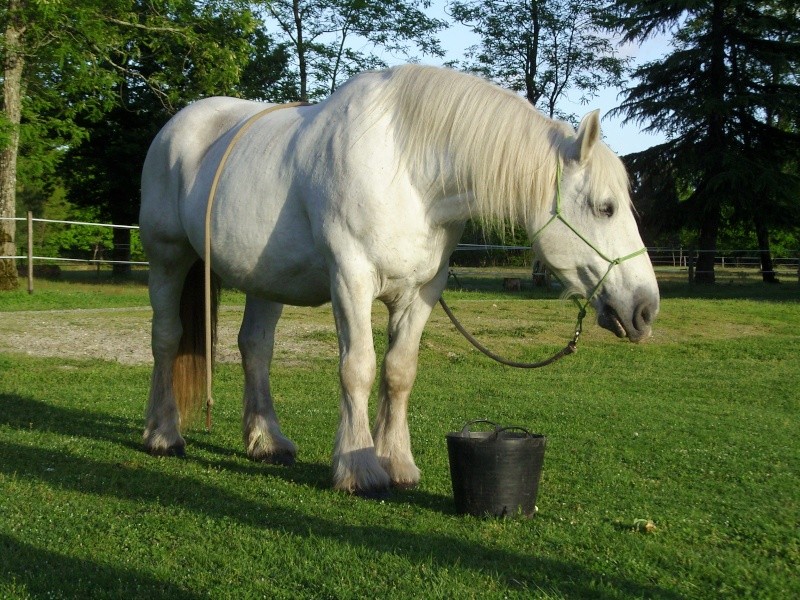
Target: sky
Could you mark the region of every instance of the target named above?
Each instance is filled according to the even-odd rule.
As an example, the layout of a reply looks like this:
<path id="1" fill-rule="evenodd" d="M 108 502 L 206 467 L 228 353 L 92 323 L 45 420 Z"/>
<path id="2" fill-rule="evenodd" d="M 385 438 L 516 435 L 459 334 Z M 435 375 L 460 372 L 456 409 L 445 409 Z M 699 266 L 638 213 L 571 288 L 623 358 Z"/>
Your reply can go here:
<path id="1" fill-rule="evenodd" d="M 576 102 L 564 102 L 561 108 L 566 111 L 574 113 L 579 117 L 595 109 L 600 109 L 602 130 L 605 142 L 620 156 L 643 150 L 665 141 L 664 135 L 650 134 L 641 131 L 641 126 L 631 123 L 623 125 L 621 117 L 612 118 L 606 114 L 621 103 L 621 89 L 605 88 L 588 105 L 581 105 L 577 100 L 578 94 L 575 92 Z M 420 61 L 425 64 L 441 64 L 446 61 L 463 58 L 464 50 L 479 40 L 466 26 L 454 25 L 439 34 L 447 56 L 442 60 L 423 57 Z M 632 58 L 636 64 L 654 60 L 663 56 L 667 53 L 669 41 L 668 37 L 658 37 L 642 45 L 627 45 L 619 50 L 621 54 Z M 430 10 L 426 12 L 431 16 L 452 22 L 443 10 L 448 0 L 433 0 Z"/>

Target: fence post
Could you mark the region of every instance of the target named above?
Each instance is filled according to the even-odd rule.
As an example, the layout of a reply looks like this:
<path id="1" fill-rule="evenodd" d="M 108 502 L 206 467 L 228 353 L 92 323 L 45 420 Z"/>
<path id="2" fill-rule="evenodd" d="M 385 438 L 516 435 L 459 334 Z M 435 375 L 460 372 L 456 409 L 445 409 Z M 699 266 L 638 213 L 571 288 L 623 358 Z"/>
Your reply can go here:
<path id="1" fill-rule="evenodd" d="M 27 264 L 28 293 L 33 294 L 33 226 L 32 211 L 27 211 L 27 233 L 28 237 L 27 242 L 27 253 L 28 251 Z"/>

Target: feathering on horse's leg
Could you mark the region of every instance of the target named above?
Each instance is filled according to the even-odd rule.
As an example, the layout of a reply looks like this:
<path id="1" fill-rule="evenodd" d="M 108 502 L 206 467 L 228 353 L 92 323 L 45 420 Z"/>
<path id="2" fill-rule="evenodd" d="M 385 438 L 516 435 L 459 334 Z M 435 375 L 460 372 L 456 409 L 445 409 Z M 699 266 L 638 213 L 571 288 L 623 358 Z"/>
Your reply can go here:
<path id="1" fill-rule="evenodd" d="M 295 444 L 283 435 L 274 409 L 269 380 L 271 363 L 273 355 L 275 329 L 283 308 L 282 304 L 261 300 L 249 295 L 246 300 L 244 316 L 238 339 L 245 379 L 243 410 L 243 428 L 244 442 L 248 457 L 254 460 L 274 464 L 290 465 L 294 464 L 297 451 Z"/>
<path id="2" fill-rule="evenodd" d="M 377 453 L 380 463 L 388 473 L 394 486 L 404 488 L 414 487 L 419 483 L 420 472 L 413 459 L 407 419 L 407 409 L 409 397 L 416 375 L 420 337 L 431 311 L 431 306 L 422 297 L 417 297 L 409 304 L 401 307 L 390 306 L 389 334 L 390 344 L 383 362 L 379 406 L 373 433 Z"/>
<path id="3" fill-rule="evenodd" d="M 184 456 L 185 441 L 180 433 L 183 416 L 176 398 L 175 373 L 175 362 L 184 332 L 184 326 L 181 321 L 181 297 L 186 296 L 183 285 L 192 283 L 187 275 L 190 269 L 191 261 L 182 266 L 169 268 L 151 259 L 149 281 L 150 299 L 153 310 L 151 347 L 154 360 L 150 393 L 146 413 L 146 427 L 143 435 L 145 447 L 150 454 L 162 456 Z"/>
<path id="4" fill-rule="evenodd" d="M 390 478 L 378 462 L 369 426 L 368 402 L 376 371 L 376 357 L 372 339 L 371 314 L 373 295 L 368 283 L 369 278 L 345 277 L 340 275 L 334 280 L 332 300 L 339 340 L 340 358 L 339 368 L 341 385 L 340 420 L 335 442 L 333 457 L 333 482 L 336 489 L 371 497 L 381 497 L 387 494 L 390 486 Z"/>

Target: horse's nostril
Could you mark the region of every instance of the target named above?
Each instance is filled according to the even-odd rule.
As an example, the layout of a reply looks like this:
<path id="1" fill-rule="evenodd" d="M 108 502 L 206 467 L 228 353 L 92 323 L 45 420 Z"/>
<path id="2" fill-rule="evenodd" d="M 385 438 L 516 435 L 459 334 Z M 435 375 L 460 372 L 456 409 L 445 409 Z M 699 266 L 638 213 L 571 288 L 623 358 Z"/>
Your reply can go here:
<path id="1" fill-rule="evenodd" d="M 634 326 L 637 330 L 641 331 L 649 329 L 657 314 L 657 307 L 650 302 L 643 302 L 638 305 L 634 315 Z"/>

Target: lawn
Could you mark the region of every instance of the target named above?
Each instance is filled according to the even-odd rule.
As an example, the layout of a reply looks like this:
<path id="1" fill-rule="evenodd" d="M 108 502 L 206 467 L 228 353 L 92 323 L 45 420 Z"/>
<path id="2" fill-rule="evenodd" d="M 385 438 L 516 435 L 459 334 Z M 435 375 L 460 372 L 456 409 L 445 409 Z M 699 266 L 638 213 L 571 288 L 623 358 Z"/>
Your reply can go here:
<path id="1" fill-rule="evenodd" d="M 708 289 L 664 279 L 662 311 L 652 340 L 638 346 L 618 340 L 592 323 L 586 325 L 578 353 L 540 371 L 518 371 L 493 364 L 469 347 L 437 308 L 423 336 L 419 372 L 409 414 L 413 448 L 424 478 L 416 490 L 395 492 L 387 501 L 369 501 L 330 489 L 330 457 L 337 418 L 336 342 L 329 307 L 286 310 L 275 357 L 274 388 L 283 429 L 299 446 L 298 464 L 291 468 L 256 464 L 245 459 L 240 432 L 241 367 L 233 363 L 220 364 L 215 378 L 214 431 L 190 430 L 186 459 L 154 459 L 142 452 L 140 438 L 149 378 L 149 365 L 1 352 L 0 361 L 0 598 L 360 598 L 378 595 L 387 598 L 636 598 L 799 597 L 800 447 L 797 442 L 800 335 L 800 294 L 796 282 L 773 287 L 747 281 Z M 444 437 L 470 419 L 485 418 L 542 432 L 549 439 L 534 519 L 483 519 L 455 514 Z M 489 346 L 519 360 L 538 360 L 564 345 L 575 320 L 574 307 L 538 290 L 503 294 L 498 278 L 464 271 L 459 283 L 473 291 L 449 291 L 447 300 L 468 328 Z M 147 305 L 146 290 L 140 283 L 37 282 L 37 292 L 0 295 L 0 311 L 88 309 Z M 385 347 L 385 310 L 376 305 L 374 329 L 378 349 Z M 231 319 L 237 318 L 243 297 L 230 291 L 223 298 Z M 130 311 L 129 318 L 147 328 L 147 312 Z M 649 533 L 635 525 L 640 518 L 654 522 Z M 96 311 L 100 330 L 106 312 Z"/>

